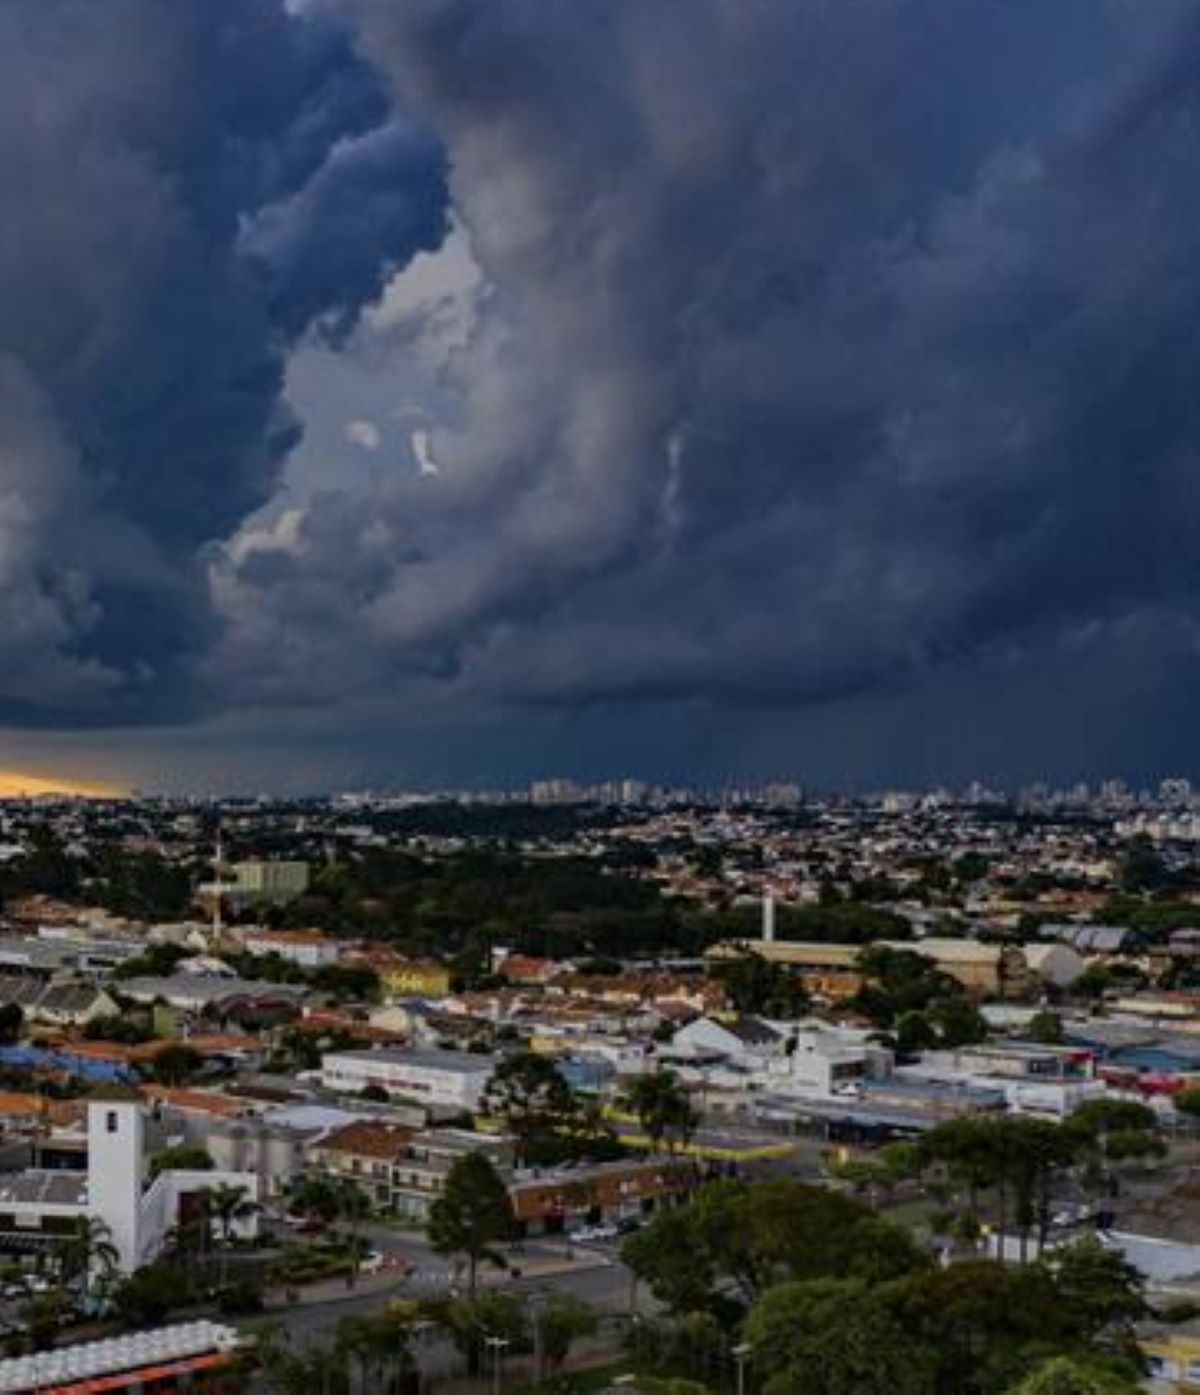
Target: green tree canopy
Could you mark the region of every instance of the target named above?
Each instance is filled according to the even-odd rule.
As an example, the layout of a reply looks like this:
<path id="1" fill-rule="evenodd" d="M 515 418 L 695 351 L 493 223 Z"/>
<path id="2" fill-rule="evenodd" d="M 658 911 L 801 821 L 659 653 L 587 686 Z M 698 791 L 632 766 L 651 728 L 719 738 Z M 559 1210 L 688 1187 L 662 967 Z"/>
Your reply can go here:
<path id="1" fill-rule="evenodd" d="M 442 1193 L 431 1205 L 427 1226 L 427 1234 L 431 1247 L 437 1254 L 465 1257 L 468 1268 L 468 1292 L 472 1303 L 476 1297 L 478 1264 L 485 1260 L 502 1266 L 505 1262 L 497 1247 L 512 1237 L 515 1225 L 511 1201 L 503 1181 L 492 1164 L 482 1153 L 470 1152 L 457 1159 L 448 1173 Z"/>
<path id="2" fill-rule="evenodd" d="M 623 1104 L 636 1116 L 641 1127 L 655 1148 L 676 1143 L 686 1143 L 694 1132 L 697 1121 L 688 1093 L 674 1072 L 665 1068 L 635 1078 L 625 1095 Z"/>
<path id="3" fill-rule="evenodd" d="M 498 1065 L 487 1085 L 482 1101 L 485 1112 L 500 1118 L 515 1140 L 518 1165 L 525 1165 L 534 1161 L 552 1161 L 561 1149 L 560 1138 L 570 1127 L 578 1105 L 574 1093 L 552 1059 L 531 1051 L 523 1051 L 507 1057 Z"/>
<path id="4" fill-rule="evenodd" d="M 757 1014 L 781 1020 L 795 1020 L 809 1011 L 811 1000 L 800 978 L 786 966 L 769 961 L 752 952 L 721 962 L 713 973 L 723 984 L 732 1006 L 740 1013 Z"/>
<path id="5" fill-rule="evenodd" d="M 150 1157 L 149 1172 L 151 1178 L 156 1177 L 160 1172 L 172 1170 L 212 1170 L 215 1165 L 211 1156 L 204 1148 L 193 1145 L 180 1144 L 162 1150 Z"/>
<path id="6" fill-rule="evenodd" d="M 204 1059 L 195 1049 L 182 1042 L 172 1042 L 162 1047 L 155 1055 L 151 1063 L 151 1070 L 155 1081 L 168 1086 L 180 1086 L 195 1078 L 204 1068 Z"/>
<path id="7" fill-rule="evenodd" d="M 876 1215 L 852 1197 L 786 1179 L 750 1185 L 726 1179 L 700 1188 L 689 1204 L 660 1216 L 627 1241 L 622 1252 L 627 1264 L 665 1306 L 677 1313 L 704 1308 L 720 1309 L 732 1293 L 745 1305 L 754 1301 L 773 1284 L 793 1279 L 854 1278 L 873 1283 L 895 1278 L 928 1263 L 905 1231 Z"/>
<path id="8" fill-rule="evenodd" d="M 934 1351 L 900 1324 L 883 1296 L 860 1280 L 822 1280 L 776 1285 L 761 1297 L 749 1313 L 744 1335 L 753 1350 L 753 1366 L 764 1374 L 764 1395 L 930 1395 L 936 1364 Z"/>
<path id="9" fill-rule="evenodd" d="M 1094 1361 L 1083 1360 L 1075 1357 L 1059 1356 L 1044 1361 L 1010 1389 L 1009 1395 L 1137 1395 L 1142 1388 L 1140 1382 L 1131 1374 L 1108 1368 Z"/>

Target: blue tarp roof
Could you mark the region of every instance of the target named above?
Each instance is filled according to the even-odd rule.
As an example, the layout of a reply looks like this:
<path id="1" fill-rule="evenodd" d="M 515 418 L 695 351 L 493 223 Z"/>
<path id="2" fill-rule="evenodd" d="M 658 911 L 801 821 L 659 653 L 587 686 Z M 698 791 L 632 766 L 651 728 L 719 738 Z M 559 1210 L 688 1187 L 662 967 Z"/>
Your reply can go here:
<path id="1" fill-rule="evenodd" d="M 98 1061 L 67 1052 L 22 1045 L 0 1047 L 0 1064 L 12 1067 L 33 1070 L 59 1070 L 78 1075 L 88 1080 L 103 1082 L 125 1082 L 135 1079 L 134 1073 L 129 1067 L 119 1063 Z"/>

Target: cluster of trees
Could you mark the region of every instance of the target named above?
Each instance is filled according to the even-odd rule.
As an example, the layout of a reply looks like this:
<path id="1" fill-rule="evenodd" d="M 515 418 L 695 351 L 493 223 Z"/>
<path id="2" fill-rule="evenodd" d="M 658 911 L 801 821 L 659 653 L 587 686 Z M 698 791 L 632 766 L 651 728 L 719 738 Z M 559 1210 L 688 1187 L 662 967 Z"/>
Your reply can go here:
<path id="1" fill-rule="evenodd" d="M 448 1332 L 474 1372 L 479 1369 L 484 1333 L 504 1338 L 513 1353 L 535 1350 L 550 1371 L 564 1360 L 573 1341 L 594 1331 L 597 1319 L 589 1306 L 568 1294 L 544 1294 L 536 1312 L 529 1311 L 514 1294 L 504 1291 L 481 1291 L 479 1285 L 480 1265 L 487 1264 L 502 1270 L 510 1265 L 504 1248 L 516 1238 L 518 1229 L 507 1187 L 488 1159 L 480 1153 L 467 1153 L 453 1163 L 442 1192 L 431 1207 L 426 1232 L 433 1251 L 460 1262 L 465 1272 L 465 1293 L 421 1306 L 423 1314 Z"/>
<path id="2" fill-rule="evenodd" d="M 953 977 L 938 969 L 932 961 L 918 952 L 878 945 L 867 947 L 858 956 L 858 966 L 866 979 L 853 1004 L 882 1030 L 892 1034 L 899 1054 L 904 1055 L 937 1046 L 951 1048 L 983 1041 L 987 1035 L 987 1025 L 963 986 Z"/>
<path id="3" fill-rule="evenodd" d="M 605 1121 L 599 1101 L 575 1093 L 551 1058 L 531 1051 L 519 1051 L 504 1058 L 495 1069 L 482 1097 L 482 1112 L 501 1121 L 513 1138 L 518 1166 L 547 1165 L 586 1158 L 597 1160 L 619 1156 L 621 1151 Z"/>
<path id="4" fill-rule="evenodd" d="M 527 1050 L 507 1056 L 496 1068 L 483 1094 L 482 1112 L 501 1121 L 507 1133 L 513 1137 L 517 1166 L 550 1165 L 564 1161 L 605 1160 L 622 1156 L 622 1149 L 604 1115 L 600 1101 L 573 1091 L 551 1058 Z M 622 1107 L 635 1118 L 654 1150 L 676 1148 L 688 1143 L 699 1121 L 686 1089 L 673 1071 L 662 1069 L 637 1077 L 622 1098 Z"/>
<path id="5" fill-rule="evenodd" d="M 36 893 L 71 901 L 85 899 L 116 914 L 153 921 L 180 918 L 189 908 L 198 869 L 147 851 L 125 851 L 115 842 L 97 841 L 87 857 L 73 849 L 67 851 L 48 828 L 33 831 L 27 855 L 9 861 L 0 871 L 0 905 Z"/>
<path id="6" fill-rule="evenodd" d="M 765 1395 L 985 1395 L 1019 1389 L 1029 1379 L 1045 1390 L 1047 1358 L 1058 1358 L 1091 1395 L 1137 1388 L 1132 1323 L 1144 1310 L 1136 1271 L 1094 1242 L 1059 1251 L 1053 1260 L 1015 1267 L 979 1258 L 941 1267 L 915 1245 L 910 1235 L 849 1196 L 784 1180 L 750 1186 L 724 1180 L 701 1188 L 687 1206 L 661 1215 L 625 1244 L 624 1257 L 639 1280 L 648 1284 L 664 1315 L 638 1325 L 637 1354 L 677 1374 L 707 1380 L 730 1369 L 735 1348 L 746 1353 Z"/>
<path id="7" fill-rule="evenodd" d="M 464 979 L 486 973 L 491 945 L 504 944 L 526 952 L 566 957 L 592 953 L 628 954 L 671 945 L 695 948 L 695 938 L 675 906 L 663 898 L 655 883 L 632 879 L 588 857 L 535 858 L 501 851 L 474 851 L 432 859 L 382 848 L 316 870 L 306 896 L 266 914 L 274 924 L 322 928 L 336 934 L 363 935 L 392 942 L 406 953 L 454 957 Z"/>
<path id="8" fill-rule="evenodd" d="M 267 1062 L 268 1070 L 286 1072 L 319 1069 L 324 1053 L 349 1049 L 359 1044 L 351 1033 L 339 1028 L 316 1032 L 297 1025 L 283 1028 L 277 1039 L 272 1053 Z"/>
<path id="9" fill-rule="evenodd" d="M 190 1280 L 208 1280 L 211 1261 L 215 1256 L 218 1282 L 223 1286 L 229 1281 L 229 1259 L 240 1224 L 255 1215 L 259 1208 L 243 1187 L 227 1183 L 219 1183 L 196 1193 L 192 1212 L 176 1226 L 169 1238 L 169 1248 L 175 1266 Z M 169 1165 L 208 1170 L 192 1150 L 182 1150 L 184 1158 Z"/>
<path id="10" fill-rule="evenodd" d="M 869 944 L 877 940 L 907 940 L 912 938 L 912 926 L 906 918 L 862 900 L 828 900 L 818 905 L 777 905 L 776 910 L 776 934 L 778 939 L 830 943 Z M 755 940 L 761 931 L 760 913 L 757 907 L 747 906 L 725 911 L 711 911 L 704 919 L 710 938 Z"/>
<path id="11" fill-rule="evenodd" d="M 1063 1180 L 1070 1176 L 1101 1204 L 1119 1187 L 1119 1169 L 1127 1163 L 1143 1164 L 1161 1157 L 1166 1151 L 1152 1110 L 1139 1103 L 1099 1097 L 1084 1103 L 1062 1123 L 1012 1115 L 965 1117 L 943 1123 L 923 1137 L 916 1165 L 939 1168 L 962 1194 L 955 1228 L 968 1238 L 977 1229 L 985 1196 L 991 1204 L 989 1213 L 1000 1233 L 1017 1235 L 1022 1257 L 1026 1257 L 1031 1239 L 1043 1246 L 1049 1234 L 1053 1197 Z"/>
<path id="12" fill-rule="evenodd" d="M 288 1194 L 289 1209 L 293 1214 L 315 1220 L 329 1226 L 342 1224 L 346 1227 L 354 1263 L 350 1278 L 353 1284 L 360 1255 L 359 1228 L 369 1218 L 372 1209 L 369 1197 L 357 1183 L 348 1178 L 322 1174 L 310 1174 L 298 1180 Z"/>
<path id="13" fill-rule="evenodd" d="M 283 1328 L 276 1326 L 260 1330 L 253 1362 L 259 1385 L 279 1395 L 387 1395 L 410 1390 L 414 1369 L 413 1338 L 419 1315 L 411 1305 L 396 1304 L 363 1316 L 343 1318 L 337 1325 L 332 1340 L 293 1347 Z"/>
<path id="14" fill-rule="evenodd" d="M 635 1079 L 624 1095 L 623 1104 L 633 1115 L 655 1151 L 665 1148 L 670 1151 L 689 1142 L 699 1122 L 699 1117 L 684 1086 L 677 1075 L 671 1070 L 661 1068 L 654 1072 L 643 1074 Z"/>
<path id="15" fill-rule="evenodd" d="M 528 1302 L 509 1292 L 488 1291 L 469 1301 L 457 1299 L 393 1303 L 366 1316 L 345 1318 L 336 1327 L 332 1340 L 293 1347 L 278 1327 L 261 1331 L 254 1363 L 261 1386 L 280 1395 L 392 1395 L 413 1390 L 418 1365 L 417 1340 L 419 1333 L 432 1328 L 444 1333 L 467 1360 L 470 1369 L 478 1370 L 482 1333 L 502 1340 L 510 1357 L 536 1353 L 540 1376 L 551 1376 L 562 1366 L 574 1342 L 595 1332 L 598 1317 L 587 1304 L 567 1293 L 552 1293 Z"/>
<path id="16" fill-rule="evenodd" d="M 811 999 L 799 975 L 787 966 L 766 960 L 760 955 L 751 951 L 718 964 L 712 973 L 724 986 L 731 1005 L 739 1012 L 781 1020 L 794 1020 L 805 1015 L 810 1009 Z"/>

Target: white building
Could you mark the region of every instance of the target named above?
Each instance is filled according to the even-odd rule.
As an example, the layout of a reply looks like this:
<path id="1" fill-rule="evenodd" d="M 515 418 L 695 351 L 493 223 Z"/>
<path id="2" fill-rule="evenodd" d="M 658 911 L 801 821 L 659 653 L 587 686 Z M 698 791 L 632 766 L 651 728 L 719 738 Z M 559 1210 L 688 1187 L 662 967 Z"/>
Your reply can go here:
<path id="1" fill-rule="evenodd" d="M 256 930 L 246 932 L 243 940 L 244 950 L 253 955 L 274 955 L 304 968 L 314 969 L 338 963 L 342 948 L 339 942 L 316 931 L 292 930 Z"/>
<path id="2" fill-rule="evenodd" d="M 162 1251 L 168 1233 L 176 1224 L 187 1197 L 225 1184 L 243 1189 L 249 1201 L 259 1200 L 258 1174 L 248 1172 L 163 1170 L 152 1182 L 147 1180 L 145 1125 L 146 1111 L 140 1099 L 94 1098 L 88 1104 L 88 1164 L 86 1172 L 28 1170 L 0 1176 L 0 1242 L 13 1249 L 38 1250 L 49 1248 L 71 1232 L 81 1217 L 95 1217 L 106 1225 L 117 1253 L 117 1267 L 126 1274 L 151 1261 Z M 246 1235 L 254 1234 L 257 1218 L 250 1216 L 235 1227 Z"/>
<path id="3" fill-rule="evenodd" d="M 788 1023 L 745 1017 L 729 1022 L 700 1017 L 675 1033 L 666 1057 L 686 1081 L 722 1087 L 735 1086 L 784 1094 L 830 1097 L 864 1079 L 887 1077 L 893 1068 L 893 1054 L 868 1038 L 868 1033 L 855 1029 L 834 1027 L 820 1022 Z"/>
<path id="4" fill-rule="evenodd" d="M 1087 966 L 1083 956 L 1069 944 L 1054 941 L 1047 943 L 1028 943 L 1023 946 L 1026 962 L 1030 970 L 1045 983 L 1061 988 L 1068 988 L 1081 977 Z"/>
<path id="5" fill-rule="evenodd" d="M 485 1057 L 449 1051 L 387 1049 L 331 1052 L 322 1059 L 322 1081 L 327 1088 L 344 1093 L 359 1093 L 368 1086 L 376 1086 L 392 1094 L 410 1097 L 431 1105 L 468 1110 L 477 1108 L 495 1065 Z"/>
<path id="6" fill-rule="evenodd" d="M 925 1052 L 919 1062 L 900 1068 L 897 1073 L 904 1079 L 944 1087 L 949 1093 L 959 1088 L 982 1088 L 1002 1091 L 1010 1111 L 1062 1119 L 1087 1100 L 1105 1094 L 1106 1086 L 1094 1077 L 1093 1063 L 1086 1053 L 1076 1049 L 1019 1042 L 994 1042 L 952 1050 Z"/>

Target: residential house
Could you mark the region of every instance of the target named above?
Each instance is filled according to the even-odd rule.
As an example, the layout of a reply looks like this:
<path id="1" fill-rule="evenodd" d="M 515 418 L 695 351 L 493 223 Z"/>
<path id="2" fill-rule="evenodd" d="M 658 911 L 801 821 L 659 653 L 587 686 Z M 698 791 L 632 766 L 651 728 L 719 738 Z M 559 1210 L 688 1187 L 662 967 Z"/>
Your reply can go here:
<path id="1" fill-rule="evenodd" d="M 342 956 L 344 948 L 341 942 L 314 930 L 249 930 L 242 939 L 247 953 L 263 956 L 273 955 L 305 969 L 316 969 L 337 964 Z"/>
<path id="2" fill-rule="evenodd" d="M 375 1205 L 383 1210 L 394 1207 L 393 1177 L 396 1166 L 410 1155 L 415 1130 L 375 1119 L 363 1119 L 337 1128 L 310 1146 L 308 1153 L 310 1164 L 318 1169 L 352 1181 L 359 1185 Z"/>
<path id="3" fill-rule="evenodd" d="M 14 1004 L 20 1007 L 26 1023 L 59 1028 L 83 1026 L 99 1018 L 117 1016 L 120 1010 L 116 1001 L 105 989 L 90 981 L 46 981 L 34 975 L 11 978 L 0 976 L 0 1005 Z"/>

